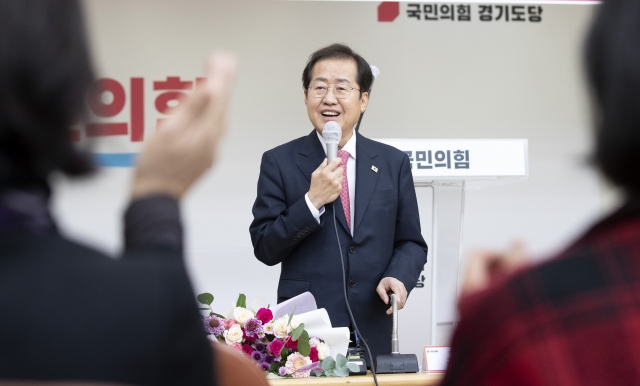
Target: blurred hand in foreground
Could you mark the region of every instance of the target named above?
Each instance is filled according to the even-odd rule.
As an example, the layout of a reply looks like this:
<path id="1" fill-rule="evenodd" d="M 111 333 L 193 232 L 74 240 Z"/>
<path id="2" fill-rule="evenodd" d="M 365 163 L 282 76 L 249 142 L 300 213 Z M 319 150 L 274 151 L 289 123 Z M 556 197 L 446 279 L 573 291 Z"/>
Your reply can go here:
<path id="1" fill-rule="evenodd" d="M 183 99 L 173 112 L 173 116 L 164 123 L 146 145 L 137 162 L 131 193 L 133 199 L 154 194 L 167 194 L 179 200 L 185 193 L 204 172 L 213 165 L 220 139 L 226 128 L 229 100 L 238 62 L 234 55 L 226 53 L 215 53 L 210 56 L 207 66 L 208 85 L 196 89 L 189 98 Z"/>
<path id="2" fill-rule="evenodd" d="M 507 251 L 501 251 L 479 250 L 472 253 L 468 259 L 461 290 L 462 297 L 484 289 L 488 287 L 492 284 L 506 277 L 515 271 L 529 264 L 524 247 L 521 242 L 516 242 Z"/>

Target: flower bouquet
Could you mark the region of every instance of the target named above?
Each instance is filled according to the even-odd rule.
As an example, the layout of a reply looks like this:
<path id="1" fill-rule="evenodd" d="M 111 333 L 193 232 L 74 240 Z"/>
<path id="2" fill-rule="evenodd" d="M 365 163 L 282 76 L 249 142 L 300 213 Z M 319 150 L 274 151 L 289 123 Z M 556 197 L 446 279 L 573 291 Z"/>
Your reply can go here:
<path id="1" fill-rule="evenodd" d="M 304 326 L 294 312 L 276 319 L 268 306 L 254 310 L 246 308 L 246 295 L 240 293 L 234 308 L 226 317 L 212 311 L 211 306 L 214 299 L 213 295 L 209 293 L 203 293 L 197 296 L 198 302 L 208 307 L 200 309 L 209 311 L 209 315 L 204 318 L 204 330 L 215 339 L 247 355 L 268 373 L 282 377 L 303 378 L 313 375 L 318 376 L 348 376 L 349 370 L 358 371 L 357 365 L 347 363 L 346 356 L 337 353 L 335 360 L 330 355 L 330 348 L 323 340 L 317 337 L 310 337 Z"/>

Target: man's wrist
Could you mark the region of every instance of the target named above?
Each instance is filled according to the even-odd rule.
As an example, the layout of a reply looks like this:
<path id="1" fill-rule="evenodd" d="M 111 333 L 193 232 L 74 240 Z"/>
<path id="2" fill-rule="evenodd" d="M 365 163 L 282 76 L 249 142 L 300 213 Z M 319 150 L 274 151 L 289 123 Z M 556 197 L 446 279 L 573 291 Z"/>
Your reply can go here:
<path id="1" fill-rule="evenodd" d="M 319 209 L 315 207 L 309 197 L 309 193 L 308 193 L 306 194 L 305 195 L 305 200 L 310 211 L 313 216 L 316 220 L 316 221 L 320 222 L 320 217 L 324 212 L 325 210 L 323 205 Z"/>
<path id="2" fill-rule="evenodd" d="M 311 191 L 309 191 L 306 196 L 311 204 L 318 210 L 320 210 L 324 205 L 324 203 L 320 203 L 319 200 L 319 199 L 312 197 L 312 195 Z"/>

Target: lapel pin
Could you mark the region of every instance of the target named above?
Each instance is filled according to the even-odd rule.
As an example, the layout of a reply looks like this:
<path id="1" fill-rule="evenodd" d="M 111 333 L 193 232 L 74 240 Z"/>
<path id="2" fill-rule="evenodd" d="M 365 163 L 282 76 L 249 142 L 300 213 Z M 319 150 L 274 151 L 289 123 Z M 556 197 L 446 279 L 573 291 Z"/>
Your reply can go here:
<path id="1" fill-rule="evenodd" d="M 377 173 L 378 172 L 378 168 L 373 165 L 372 164 L 371 170 L 372 170 Z"/>

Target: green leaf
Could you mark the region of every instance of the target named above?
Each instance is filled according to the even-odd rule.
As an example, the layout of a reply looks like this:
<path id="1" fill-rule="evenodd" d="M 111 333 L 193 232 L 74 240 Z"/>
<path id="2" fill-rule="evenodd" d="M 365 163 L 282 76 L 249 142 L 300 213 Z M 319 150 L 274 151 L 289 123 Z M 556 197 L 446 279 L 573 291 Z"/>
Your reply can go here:
<path id="1" fill-rule="evenodd" d="M 338 353 L 336 357 L 336 368 L 344 367 L 348 361 L 346 357 L 342 354 Z"/>
<path id="2" fill-rule="evenodd" d="M 280 363 L 279 362 L 275 362 L 270 365 L 269 372 L 273 372 L 277 371 L 277 370 L 280 365 Z"/>
<path id="3" fill-rule="evenodd" d="M 299 352 L 304 356 L 309 356 L 310 352 L 310 345 L 309 341 L 310 339 L 307 331 L 303 330 L 298 340 L 298 344 L 297 347 Z"/>
<path id="4" fill-rule="evenodd" d="M 219 314 L 212 312 L 210 314 L 211 316 L 215 316 L 222 319 L 226 319 L 225 317 Z"/>
<path id="5" fill-rule="evenodd" d="M 355 363 L 347 363 L 346 367 L 352 372 L 358 372 L 360 371 L 360 367 Z"/>
<path id="6" fill-rule="evenodd" d="M 243 294 L 239 294 L 239 296 L 236 303 L 236 307 L 239 307 L 246 308 L 246 296 Z"/>
<path id="7" fill-rule="evenodd" d="M 335 376 L 342 377 L 347 377 L 349 374 L 348 368 L 345 365 L 344 367 L 340 367 L 333 370 Z"/>
<path id="8" fill-rule="evenodd" d="M 316 377 L 321 377 L 323 375 L 323 371 L 315 371 L 311 373 Z"/>
<path id="9" fill-rule="evenodd" d="M 301 323 L 292 333 L 291 339 L 296 342 L 304 330 L 304 323 Z"/>
<path id="10" fill-rule="evenodd" d="M 198 295 L 197 294 L 197 299 L 199 303 L 203 304 L 208 305 L 210 306 L 214 299 L 214 297 L 212 294 L 208 293 L 205 292 Z"/>
<path id="11" fill-rule="evenodd" d="M 321 366 L 324 371 L 329 371 L 335 368 L 335 361 L 332 357 L 328 356 L 322 361 Z"/>

